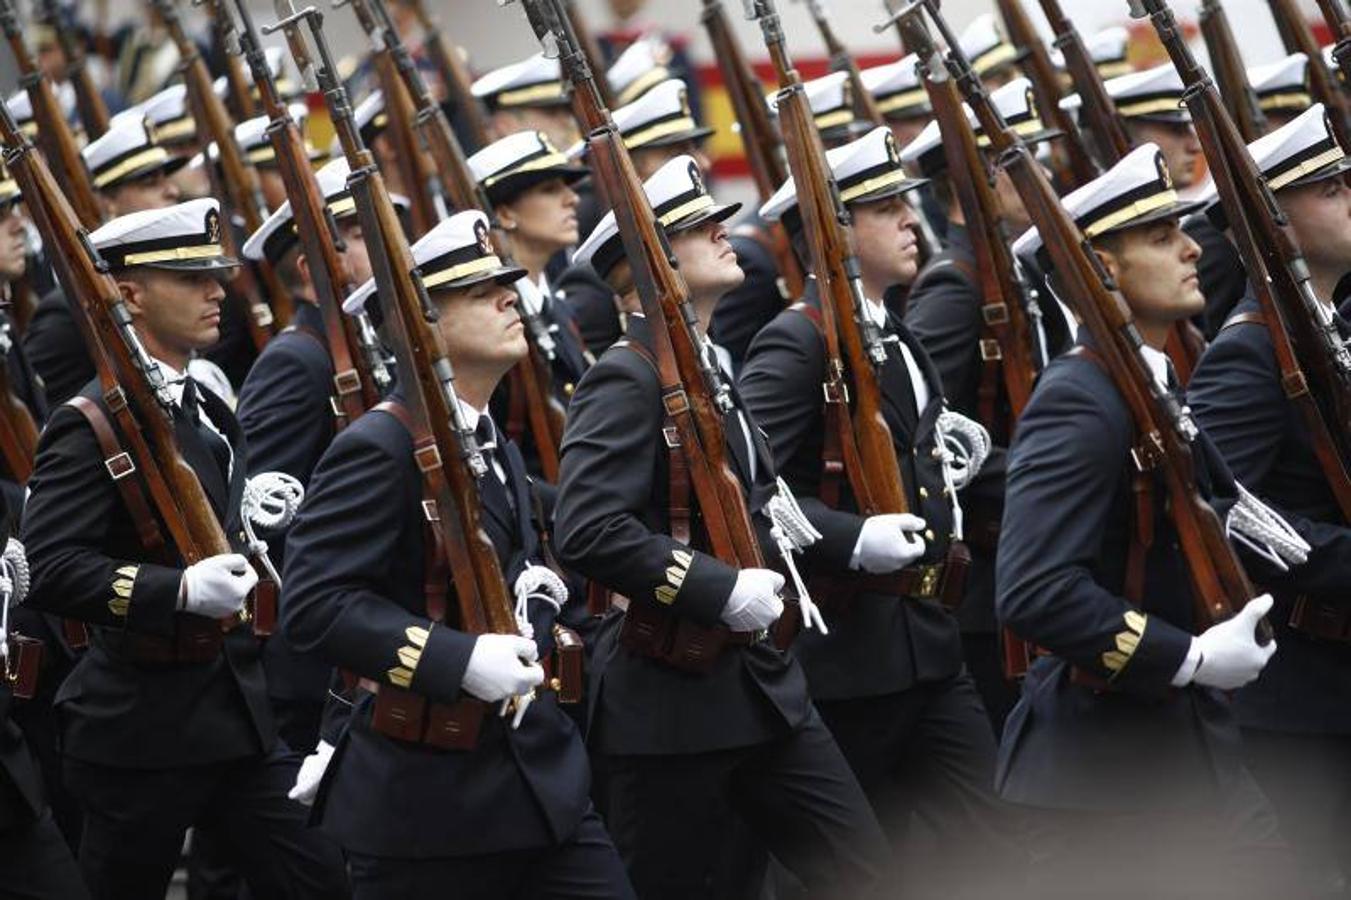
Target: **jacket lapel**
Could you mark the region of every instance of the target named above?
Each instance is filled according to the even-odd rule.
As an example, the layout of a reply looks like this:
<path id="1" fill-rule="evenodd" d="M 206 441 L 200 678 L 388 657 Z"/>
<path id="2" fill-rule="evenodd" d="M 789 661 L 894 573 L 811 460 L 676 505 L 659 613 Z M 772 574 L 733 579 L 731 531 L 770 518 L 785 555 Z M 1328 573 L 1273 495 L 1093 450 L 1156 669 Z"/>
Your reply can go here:
<path id="1" fill-rule="evenodd" d="M 231 447 L 233 461 L 223 523 L 240 522 L 240 506 L 244 487 L 248 477 L 247 448 L 243 431 L 237 420 L 226 404 L 207 388 L 199 387 L 202 409 L 216 427 L 221 430 Z M 209 454 L 209 448 L 202 446 L 203 450 Z M 212 466 L 213 470 L 218 471 L 218 467 Z"/>

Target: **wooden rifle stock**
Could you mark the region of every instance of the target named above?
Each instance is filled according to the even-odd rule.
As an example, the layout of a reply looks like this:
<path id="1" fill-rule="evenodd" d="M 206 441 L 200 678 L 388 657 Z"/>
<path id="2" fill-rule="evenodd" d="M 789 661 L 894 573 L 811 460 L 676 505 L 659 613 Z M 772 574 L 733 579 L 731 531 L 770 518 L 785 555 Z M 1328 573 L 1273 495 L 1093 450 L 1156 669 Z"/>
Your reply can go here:
<path id="1" fill-rule="evenodd" d="M 196 474 L 178 450 L 164 377 L 137 338 L 118 288 L 94 250 L 85 231 L 41 155 L 18 130 L 7 109 L 0 108 L 0 142 L 4 145 L 6 163 L 21 187 L 25 204 L 42 236 L 66 296 L 79 301 L 70 305 L 94 363 L 106 403 L 120 433 L 130 461 L 148 488 L 151 502 L 185 564 L 189 565 L 212 555 L 233 552 L 225 533 Z M 222 631 L 229 631 L 250 615 L 246 612 L 219 620 Z"/>
<path id="2" fill-rule="evenodd" d="M 1288 53 L 1300 52 L 1306 54 L 1311 93 L 1315 101 L 1323 103 L 1332 123 L 1334 132 L 1341 147 L 1351 147 L 1351 122 L 1345 95 L 1332 77 L 1308 23 L 1293 0 L 1268 0 L 1272 16 Z"/>
<path id="3" fill-rule="evenodd" d="M 721 0 L 703 0 L 701 19 L 708 34 L 720 72 L 740 128 L 738 134 L 760 201 L 766 202 L 788 177 L 780 158 L 782 141 L 770 118 L 761 84 L 746 60 L 738 38 L 727 19 Z M 777 268 L 783 281 L 782 289 L 788 299 L 801 298 L 805 287 L 805 274 L 782 223 L 765 223 Z"/>
<path id="4" fill-rule="evenodd" d="M 242 53 L 248 64 L 265 114 L 269 117 L 268 134 L 294 218 L 294 228 L 309 266 L 309 278 L 313 285 L 334 372 L 333 376 L 335 411 L 349 424 L 380 400 L 380 390 L 363 351 L 356 318 L 343 316 L 341 302 L 355 286 L 339 247 L 341 239 L 312 169 L 304 140 L 271 73 L 246 0 L 234 0 L 244 30 L 240 36 Z M 225 25 L 226 10 L 217 10 L 218 25 Z"/>
<path id="5" fill-rule="evenodd" d="M 1094 160 L 1073 115 L 1059 106 L 1062 97 L 1061 82 L 1047 51 L 1020 0 L 997 0 L 997 5 L 1010 38 L 1019 51 L 1021 68 L 1033 85 L 1042 119 L 1065 136 L 1059 145 L 1064 150 L 1065 164 L 1057 175 L 1064 188 L 1073 189 L 1100 175 L 1100 169 Z"/>
<path id="6" fill-rule="evenodd" d="M 595 85 L 605 108 L 612 111 L 617 105 L 617 100 L 606 76 L 607 66 L 600 45 L 575 0 L 561 0 L 569 25 L 588 66 L 595 76 Z"/>
<path id="7" fill-rule="evenodd" d="M 216 147 L 219 172 L 207 162 L 226 210 L 242 220 L 246 233 L 252 234 L 261 226 L 265 212 L 256 171 L 245 160 L 234 135 L 234 126 L 222 101 L 214 92 L 211 77 L 196 45 L 186 33 L 172 0 L 155 0 L 155 6 L 180 54 L 180 72 L 187 89 L 187 97 L 197 126 Z M 265 260 L 256 265 L 262 285 L 254 284 L 247 265 L 241 267 L 239 276 L 250 304 L 249 329 L 255 346 L 261 350 L 276 329 L 290 324 L 293 302 L 289 292 L 269 263 Z M 228 252 L 236 252 L 233 229 L 226 223 L 221 235 Z"/>
<path id="8" fill-rule="evenodd" d="M 870 91 L 863 85 L 858 64 L 850 51 L 836 35 L 825 0 L 804 0 L 807 6 L 828 53 L 831 71 L 843 72 L 847 75 L 852 103 L 856 117 L 874 125 L 885 125 L 886 121 Z"/>
<path id="9" fill-rule="evenodd" d="M 1199 23 L 1217 84 L 1229 115 L 1236 125 L 1245 143 L 1251 143 L 1267 131 L 1266 117 L 1248 80 L 1246 70 L 1226 13 L 1220 0 L 1203 0 L 1198 15 Z"/>
<path id="10" fill-rule="evenodd" d="M 81 225 L 86 228 L 97 228 L 102 218 L 89 175 L 72 132 L 50 82 L 42 73 L 27 46 L 12 0 L 0 0 L 0 23 L 15 59 L 19 74 L 19 82 L 28 94 L 37 130 L 37 139 L 60 184 L 64 185 L 71 205 L 78 214 Z"/>
<path id="11" fill-rule="evenodd" d="M 1333 80 L 1343 92 L 1351 81 L 1351 19 L 1342 4 L 1341 0 L 1318 0 L 1318 4 L 1327 25 L 1335 42 L 1333 56 L 1339 70 L 1339 77 Z"/>
<path id="12" fill-rule="evenodd" d="M 1054 45 L 1061 51 L 1073 85 L 1081 100 L 1081 115 L 1090 133 L 1102 168 L 1110 168 L 1130 151 L 1131 143 L 1113 102 L 1077 28 L 1060 6 L 1059 0 L 1038 0 L 1055 36 Z"/>
<path id="13" fill-rule="evenodd" d="M 933 58 L 938 52 L 916 12 L 926 9 L 949 45 L 947 65 L 1023 201 L 1052 260 L 1056 276 L 1093 339 L 1094 346 L 1133 417 L 1138 439 L 1132 454 L 1144 471 L 1159 471 L 1169 494 L 1169 508 L 1186 561 L 1196 599 L 1198 620 L 1203 625 L 1227 618 L 1256 595 L 1219 519 L 1197 489 L 1190 443 L 1196 428 L 1175 397 L 1156 383 L 1141 353 L 1143 341 L 1127 305 L 1087 241 L 1067 213 L 1026 145 L 1008 128 L 957 45 L 955 35 L 930 0 L 918 0 L 909 15 L 912 43 L 926 45 L 920 55 Z M 1271 639 L 1270 625 L 1264 620 L 1257 629 L 1257 640 L 1264 644 Z"/>
<path id="14" fill-rule="evenodd" d="M 245 74 L 244 66 L 237 51 L 234 28 L 227 11 L 221 7 L 222 0 L 197 0 L 206 10 L 211 27 L 213 46 L 225 70 L 228 104 L 235 120 L 241 122 L 260 115 L 259 106 L 254 97 L 254 90 Z"/>
<path id="15" fill-rule="evenodd" d="M 1029 399 L 1038 368 L 1022 290 L 1009 244 L 1002 240 L 1001 220 L 991 172 L 968 119 L 955 83 L 945 68 L 929 70 L 929 60 L 920 59 L 920 70 L 942 135 L 948 170 L 973 246 L 982 307 L 982 317 L 996 336 L 1001 376 L 1010 408 L 1009 436 Z M 982 423 L 995 435 L 1001 432 L 994 420 Z M 981 357 L 986 359 L 988 350 L 982 345 Z"/>
<path id="16" fill-rule="evenodd" d="M 827 359 L 825 390 L 828 423 L 835 420 L 845 471 L 861 515 L 908 512 L 908 500 L 891 433 L 885 420 L 878 371 L 887 358 L 878 327 L 868 317 L 862 293 L 847 209 L 841 203 L 800 77 L 788 54 L 780 20 L 770 0 L 754 0 L 752 11 L 759 24 L 778 79 L 780 124 L 797 193 L 797 202 L 819 292 Z"/>
<path id="17" fill-rule="evenodd" d="M 564 78 L 571 82 L 574 111 L 588 138 L 588 152 L 616 221 L 650 331 L 666 412 L 678 436 L 680 452 L 687 461 L 691 483 L 713 555 L 738 567 L 763 567 L 764 561 L 740 481 L 729 462 L 722 415 L 733 408 L 728 389 L 706 354 L 709 350 L 699 331 L 684 280 L 675 267 L 664 233 L 660 230 L 626 148 L 600 93 L 600 76 L 594 74 L 568 18 L 565 0 L 523 0 L 530 21 L 548 52 L 557 52 Z"/>
<path id="18" fill-rule="evenodd" d="M 57 0 L 41 0 L 41 19 L 55 32 L 65 59 L 64 74 L 74 88 L 78 112 L 88 139 L 93 140 L 103 135 L 107 130 L 110 116 L 106 105 L 93 80 L 92 73 L 88 70 L 86 50 L 72 18 L 63 13 Z"/>
<path id="19" fill-rule="evenodd" d="M 396 167 L 412 205 L 412 230 L 417 237 L 424 234 L 440 220 L 430 179 L 431 174 L 419 137 L 415 102 L 402 77 L 391 47 L 382 41 L 383 32 L 368 0 L 350 0 L 349 5 L 372 43 L 371 62 L 383 96 L 387 124 L 382 135 L 390 143 Z M 443 189 L 450 191 L 450 186 L 442 184 Z"/>
<path id="20" fill-rule="evenodd" d="M 323 33 L 322 16 L 313 6 L 296 13 L 289 0 L 276 0 L 280 24 L 298 64 L 307 69 L 311 55 L 300 24 L 307 26 L 319 58 L 314 69 L 351 171 L 349 185 L 361 220 L 384 315 L 385 329 L 398 362 L 403 397 L 412 425 L 415 452 L 428 499 L 435 502 L 433 527 L 440 531 L 455 588 L 459 621 L 453 626 L 468 633 L 517 633 L 512 602 L 493 542 L 484 529 L 477 476 L 492 477 L 459 408 L 450 364 L 432 320 L 435 314 L 416 269 L 409 243 L 373 156 L 364 145 Z"/>
<path id="21" fill-rule="evenodd" d="M 11 479 L 23 486 L 31 475 L 39 436 L 38 428 L 28 407 L 15 395 L 10 381 L 7 361 L 13 349 L 14 337 L 8 322 L 2 322 L 0 326 L 0 451 Z"/>
<path id="22" fill-rule="evenodd" d="M 442 108 L 432 95 L 387 11 L 383 0 L 355 0 L 367 4 L 384 48 L 389 54 L 413 102 L 419 130 L 432 158 L 445 195 L 455 209 L 480 209 L 489 217 L 494 245 L 501 259 L 510 260 L 512 255 L 509 237 L 498 221 L 493 207 L 469 168 L 466 157 Z M 549 364 L 554 343 L 542 315 L 531 310 L 522 298 L 517 307 L 526 327 L 529 354 L 511 372 L 512 387 L 523 392 L 527 417 L 545 479 L 556 484 L 565 413 L 553 389 L 552 371 Z"/>
<path id="23" fill-rule="evenodd" d="M 485 110 L 470 89 L 472 81 L 469 71 L 457 50 L 449 46 L 438 22 L 428 11 L 425 0 L 413 0 L 412 8 L 423 30 L 423 47 L 439 74 L 448 96 L 465 124 L 474 145 L 469 152 L 475 152 L 491 142 L 488 129 Z"/>
<path id="24" fill-rule="evenodd" d="M 1351 455 L 1351 354 L 1333 326 L 1330 297 L 1326 305 L 1312 294 L 1306 265 L 1275 202 L 1207 72 L 1194 59 L 1167 4 L 1161 0 L 1147 0 L 1142 4 L 1187 87 L 1187 101 L 1229 222 L 1266 321 L 1287 396 L 1300 412 L 1313 437 L 1315 454 L 1343 515 L 1351 519 L 1351 479 L 1347 468 Z"/>

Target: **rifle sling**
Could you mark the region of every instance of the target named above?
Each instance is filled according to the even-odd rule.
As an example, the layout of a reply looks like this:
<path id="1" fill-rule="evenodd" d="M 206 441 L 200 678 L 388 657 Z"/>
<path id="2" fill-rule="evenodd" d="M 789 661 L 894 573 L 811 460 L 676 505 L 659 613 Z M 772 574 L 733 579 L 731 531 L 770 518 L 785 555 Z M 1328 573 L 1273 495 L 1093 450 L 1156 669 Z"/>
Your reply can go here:
<path id="1" fill-rule="evenodd" d="M 327 339 L 316 330 L 298 322 L 293 322 L 282 331 L 293 331 L 307 336 L 328 354 L 334 368 L 333 382 L 334 392 L 330 397 L 330 403 L 334 416 L 335 432 L 339 432 L 363 413 L 361 397 L 361 380 L 352 362 L 349 350 L 346 345 L 345 336 L 340 333 L 336 343 L 330 334 Z"/>
<path id="2" fill-rule="evenodd" d="M 668 495 L 669 525 L 673 539 L 691 546 L 693 513 L 691 503 L 692 487 L 688 461 L 683 452 L 678 432 L 670 415 L 665 414 L 662 431 L 668 452 L 668 470 L 669 474 Z M 630 351 L 646 362 L 659 375 L 655 358 L 649 349 L 640 342 L 623 338 L 612 345 Z"/>
<path id="3" fill-rule="evenodd" d="M 1222 331 L 1239 325 L 1258 324 L 1267 327 L 1280 371 L 1281 386 L 1286 397 L 1298 409 L 1310 432 L 1314 454 L 1344 519 L 1351 521 L 1351 475 L 1348 471 L 1317 402 L 1309 388 L 1307 380 L 1299 365 L 1274 303 L 1271 311 L 1239 313 L 1229 318 L 1222 327 Z"/>
<path id="4" fill-rule="evenodd" d="M 999 404 L 1001 383 L 1007 396 L 1013 396 L 1008 384 L 1007 370 L 1003 363 L 1005 356 L 1004 350 L 1014 338 L 1008 326 L 1010 322 L 1006 303 L 1001 300 L 980 305 L 981 321 L 981 332 L 978 345 L 981 362 L 981 373 L 977 394 L 977 417 L 992 435 L 1008 435 L 1008 422 L 1000 415 Z M 980 284 L 979 275 L 973 262 L 964 258 L 953 256 L 949 262 L 972 287 Z M 923 285 L 928 275 L 939 269 L 931 265 L 922 272 L 910 289 L 911 296 Z"/>

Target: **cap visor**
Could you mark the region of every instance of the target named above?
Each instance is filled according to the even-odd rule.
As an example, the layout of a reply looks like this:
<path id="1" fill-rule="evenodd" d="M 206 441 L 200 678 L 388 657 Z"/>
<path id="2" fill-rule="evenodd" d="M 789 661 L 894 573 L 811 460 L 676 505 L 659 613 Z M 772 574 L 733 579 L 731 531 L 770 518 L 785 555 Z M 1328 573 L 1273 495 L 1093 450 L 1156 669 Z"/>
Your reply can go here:
<path id="1" fill-rule="evenodd" d="M 705 140 L 714 133 L 715 129 L 705 126 L 700 126 L 693 129 L 662 136 L 643 145 L 643 147 L 659 147 L 688 142 L 697 142 Z"/>
<path id="2" fill-rule="evenodd" d="M 590 170 L 584 167 L 561 165 L 537 169 L 506 176 L 486 190 L 491 202 L 498 203 L 507 201 L 537 185 L 555 178 L 560 178 L 567 184 L 571 185 L 590 175 Z"/>
<path id="3" fill-rule="evenodd" d="M 527 275 L 527 270 L 518 266 L 501 266 L 496 268 L 438 284 L 430 290 L 436 291 L 468 287 L 486 281 L 491 280 L 501 284 L 511 284 Z"/>
<path id="4" fill-rule="evenodd" d="M 1109 229 L 1097 235 L 1112 234 L 1171 218 L 1181 218 L 1206 207 L 1206 200 L 1187 200 L 1175 202 L 1151 211 L 1141 217 L 1124 222 L 1120 226 Z"/>
<path id="5" fill-rule="evenodd" d="M 1192 122 L 1191 114 L 1184 106 L 1176 110 L 1153 112 L 1140 115 L 1126 116 L 1122 118 L 1144 121 L 1154 121 L 1170 123 L 1188 123 Z"/>
<path id="6" fill-rule="evenodd" d="M 191 160 L 187 157 L 177 156 L 171 156 L 164 160 L 134 169 L 112 182 L 103 186 L 102 190 L 109 190 L 139 179 L 158 174 L 170 175 L 182 168 Z"/>
<path id="7" fill-rule="evenodd" d="M 1304 176 L 1281 188 L 1283 190 L 1293 187 L 1315 183 L 1344 173 L 1351 169 L 1351 156 L 1348 156 Z"/>
<path id="8" fill-rule="evenodd" d="M 848 201 L 850 205 L 863 204 L 878 201 L 902 194 L 919 188 L 930 182 L 928 178 L 905 178 L 900 181 L 880 187 L 874 190 L 853 198 Z"/>
<path id="9" fill-rule="evenodd" d="M 679 220 L 667 227 L 667 231 L 677 233 L 697 227 L 711 220 L 720 222 L 724 221 L 739 212 L 742 206 L 741 202 L 727 203 L 708 207 L 692 215 Z"/>
<path id="10" fill-rule="evenodd" d="M 235 257 L 221 255 L 197 259 L 171 260 L 148 264 L 139 267 L 182 272 L 206 272 L 219 271 L 224 272 L 240 267 L 243 263 Z"/>

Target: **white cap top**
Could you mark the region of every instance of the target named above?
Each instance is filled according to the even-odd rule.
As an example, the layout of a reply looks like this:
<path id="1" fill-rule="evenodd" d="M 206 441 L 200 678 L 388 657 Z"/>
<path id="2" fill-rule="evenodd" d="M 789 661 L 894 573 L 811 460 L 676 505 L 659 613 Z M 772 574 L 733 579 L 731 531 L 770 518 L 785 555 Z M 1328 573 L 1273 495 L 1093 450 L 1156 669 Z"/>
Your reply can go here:
<path id="1" fill-rule="evenodd" d="M 903 168 L 901 157 L 891 130 L 885 126 L 878 126 L 859 139 L 827 151 L 826 158 L 838 188 L 841 201 L 845 203 L 876 200 L 916 188 L 924 184 L 925 180 L 908 178 Z M 760 216 L 768 221 L 777 221 L 796 209 L 798 203 L 794 179 L 790 177 L 759 210 Z"/>
<path id="2" fill-rule="evenodd" d="M 1309 81 L 1308 58 L 1304 53 L 1293 53 L 1278 61 L 1260 66 L 1248 67 L 1247 78 L 1258 99 L 1259 106 L 1263 111 L 1286 110 L 1301 112 L 1308 109 L 1313 103 Z"/>
<path id="3" fill-rule="evenodd" d="M 1099 31 L 1085 39 L 1085 47 L 1100 76 L 1105 79 L 1115 78 L 1133 71 L 1128 61 L 1129 30 L 1122 26 L 1114 26 Z M 1063 55 L 1058 49 L 1052 49 L 1049 54 L 1053 65 L 1062 70 L 1065 66 Z"/>
<path id="4" fill-rule="evenodd" d="M 1156 144 L 1147 142 L 1133 150 L 1108 171 L 1064 197 L 1061 204 L 1086 237 L 1092 239 L 1101 235 L 1165 218 L 1184 215 L 1203 205 L 1197 202 L 1179 200 L 1164 157 Z M 1013 245 L 1014 253 L 1021 255 L 1034 253 L 1043 245 L 1036 227 L 1024 232 Z"/>
<path id="5" fill-rule="evenodd" d="M 221 243 L 221 220 L 219 202 L 213 198 L 201 198 L 165 208 L 145 210 L 114 218 L 89 235 L 93 246 L 113 269 L 141 266 L 196 270 L 229 268 L 238 263 L 225 255 Z"/>
<path id="6" fill-rule="evenodd" d="M 692 156 L 680 155 L 666 162 L 643 183 L 643 188 L 659 225 L 670 233 L 677 233 L 713 219 L 723 221 L 740 210 L 740 203 L 717 204 L 709 193 L 701 171 Z M 614 212 L 610 210 L 579 246 L 572 259 L 574 264 L 589 263 L 603 278 L 624 255 Z"/>
<path id="7" fill-rule="evenodd" d="M 155 94 L 142 103 L 123 110 L 112 117 L 110 124 L 127 119 L 142 118 L 151 121 L 157 142 L 167 144 L 194 140 L 196 135 L 196 125 L 187 103 L 186 86 L 180 83 L 169 87 Z"/>
<path id="8" fill-rule="evenodd" d="M 1104 83 L 1104 88 L 1115 104 L 1117 113 L 1124 118 L 1166 118 L 1181 121 L 1189 120 L 1190 116 L 1182 102 L 1184 86 L 1178 73 L 1170 62 L 1156 67 L 1110 79 Z M 1066 110 L 1078 110 L 1082 105 L 1082 100 L 1077 93 L 1063 99 L 1059 105 Z"/>
<path id="9" fill-rule="evenodd" d="M 31 100 L 26 90 L 20 90 L 6 98 L 5 104 L 22 132 L 31 138 L 37 134 L 38 127 L 33 115 Z M 63 115 L 69 120 L 75 115 L 77 106 L 74 88 L 71 82 L 67 81 L 54 87 L 57 100 Z"/>
<path id="10" fill-rule="evenodd" d="M 153 133 L 146 119 L 123 118 L 119 123 L 111 123 L 106 133 L 83 148 L 81 154 L 90 171 L 94 188 L 102 190 L 123 182 L 147 175 L 156 170 L 174 167 L 180 161 L 173 158 L 165 148 L 155 143 Z"/>
<path id="11" fill-rule="evenodd" d="M 846 72 L 833 72 L 819 78 L 804 82 L 803 88 L 807 96 L 817 129 L 822 132 L 852 126 L 855 121 L 851 83 Z M 767 95 L 767 101 L 771 111 L 777 114 L 778 92 Z"/>
<path id="12" fill-rule="evenodd" d="M 297 241 L 291 202 L 287 200 L 268 216 L 256 231 L 247 238 L 240 251 L 245 258 L 256 261 L 266 259 L 275 264 Z M 346 159 L 340 156 L 321 167 L 315 174 L 315 179 L 326 204 L 336 220 L 355 213 L 355 207 L 346 184 L 350 169 Z"/>
<path id="13" fill-rule="evenodd" d="M 701 139 L 712 133 L 712 129 L 700 126 L 694 118 L 689 102 L 687 86 L 681 79 L 671 78 L 650 88 L 633 102 L 612 111 L 612 117 L 628 150 Z M 582 141 L 567 149 L 567 155 L 574 158 L 585 152 L 586 142 Z"/>
<path id="14" fill-rule="evenodd" d="M 482 76 L 471 85 L 471 93 L 482 100 L 492 110 L 502 108 L 558 105 L 568 102 L 562 81 L 560 62 L 556 59 L 550 59 L 539 53 L 519 62 L 493 70 Z"/>
<path id="15" fill-rule="evenodd" d="M 286 53 L 281 47 L 271 46 L 264 48 L 265 60 L 280 95 L 285 99 L 297 93 L 297 88 L 284 76 Z M 227 76 L 220 76 L 213 81 L 212 88 L 217 97 L 223 100 L 227 98 L 230 92 L 229 82 Z M 257 92 L 251 68 L 246 64 L 241 67 L 245 83 L 251 88 L 253 96 L 257 98 Z"/>
<path id="16" fill-rule="evenodd" d="M 880 112 L 889 117 L 900 118 L 931 114 L 931 109 L 926 90 L 920 81 L 917 70 L 918 58 L 916 54 L 911 54 L 896 62 L 861 70 L 860 79 L 864 87 L 873 97 Z"/>
<path id="17" fill-rule="evenodd" d="M 671 77 L 667 63 L 671 60 L 672 52 L 668 44 L 657 35 L 653 34 L 642 37 L 630 44 L 607 71 L 606 78 L 615 96 L 615 106 L 631 103 L 653 86 Z"/>
<path id="18" fill-rule="evenodd" d="M 1030 80 L 1021 76 L 990 94 L 991 102 L 1011 129 L 1030 144 L 1055 136 L 1057 132 L 1048 130 L 1041 120 Z M 902 162 L 907 165 L 915 165 L 921 171 L 928 174 L 936 173 L 946 168 L 942 132 L 936 119 L 927 124 L 920 134 L 903 148 L 900 155 Z M 990 143 L 970 106 L 962 104 L 967 120 L 977 137 L 977 146 L 988 147 Z"/>
<path id="19" fill-rule="evenodd" d="M 1005 37 L 996 16 L 992 13 L 985 13 L 976 17 L 958 37 L 958 45 L 976 73 L 983 77 L 1016 60 L 1017 50 Z"/>
<path id="20" fill-rule="evenodd" d="M 1312 106 L 1287 124 L 1249 144 L 1249 150 L 1269 188 L 1273 191 L 1296 184 L 1308 183 L 1338 174 L 1348 168 L 1348 160 L 1344 149 L 1339 145 L 1324 106 L 1320 103 Z"/>
<path id="21" fill-rule="evenodd" d="M 492 279 L 502 283 L 511 283 L 527 273 L 520 267 L 503 265 L 492 245 L 488 218 L 483 212 L 475 209 L 458 212 L 440 221 L 411 247 L 413 259 L 424 287 L 428 289 L 461 287 Z M 375 291 L 375 282 L 372 278 L 348 296 L 343 305 L 344 313 L 357 314 Z"/>

